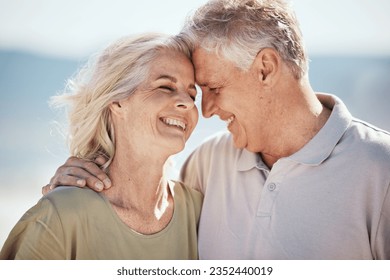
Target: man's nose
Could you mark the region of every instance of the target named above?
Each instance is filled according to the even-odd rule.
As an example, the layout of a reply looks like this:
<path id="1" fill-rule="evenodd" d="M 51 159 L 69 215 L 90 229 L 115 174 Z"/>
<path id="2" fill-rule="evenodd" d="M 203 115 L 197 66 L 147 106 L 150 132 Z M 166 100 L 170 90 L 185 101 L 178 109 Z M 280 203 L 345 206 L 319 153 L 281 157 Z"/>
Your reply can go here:
<path id="1" fill-rule="evenodd" d="M 214 115 L 217 108 L 214 101 L 214 98 L 211 93 L 205 92 L 207 91 L 202 91 L 202 113 L 205 118 L 209 118 L 213 116 Z"/>

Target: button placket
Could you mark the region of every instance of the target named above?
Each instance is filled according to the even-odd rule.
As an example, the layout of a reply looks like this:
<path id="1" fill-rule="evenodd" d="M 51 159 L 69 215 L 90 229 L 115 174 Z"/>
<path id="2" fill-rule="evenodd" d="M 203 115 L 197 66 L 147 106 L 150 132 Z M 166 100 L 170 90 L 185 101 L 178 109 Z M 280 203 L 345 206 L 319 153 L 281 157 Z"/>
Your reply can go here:
<path id="1" fill-rule="evenodd" d="M 273 208 L 278 195 L 282 188 L 281 187 L 283 183 L 285 177 L 289 168 L 290 162 L 283 159 L 280 159 L 274 164 L 272 168 L 269 172 L 269 175 L 264 183 L 259 205 L 257 209 L 257 216 L 264 217 L 270 217 L 272 213 Z"/>
<path id="2" fill-rule="evenodd" d="M 271 216 L 272 208 L 279 192 L 278 183 L 271 181 L 264 186 L 266 186 L 263 190 L 262 195 L 258 209 L 257 214 L 257 216 L 267 217 Z"/>

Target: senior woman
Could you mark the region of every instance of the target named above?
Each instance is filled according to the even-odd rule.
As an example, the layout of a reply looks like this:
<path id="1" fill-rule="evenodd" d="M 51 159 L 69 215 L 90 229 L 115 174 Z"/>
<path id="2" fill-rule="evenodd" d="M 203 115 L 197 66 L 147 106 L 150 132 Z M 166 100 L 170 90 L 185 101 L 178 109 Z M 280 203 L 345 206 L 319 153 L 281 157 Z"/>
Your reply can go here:
<path id="1" fill-rule="evenodd" d="M 177 182 L 168 181 L 164 176 L 164 166 L 170 156 L 182 150 L 198 120 L 198 112 L 194 102 L 196 92 L 193 67 L 188 49 L 173 37 L 159 34 L 145 34 L 140 36 L 120 39 L 103 51 L 92 68 L 84 69 L 72 83 L 72 92 L 54 97 L 54 104 L 69 105 L 69 119 L 70 149 L 71 155 L 92 161 L 99 156 L 104 156 L 107 161 L 104 167 L 115 187 L 104 191 L 100 194 L 89 189 L 71 188 L 58 188 L 45 196 L 21 218 L 11 232 L 0 253 L 0 259 L 197 259 L 197 227 L 203 195 Z"/>

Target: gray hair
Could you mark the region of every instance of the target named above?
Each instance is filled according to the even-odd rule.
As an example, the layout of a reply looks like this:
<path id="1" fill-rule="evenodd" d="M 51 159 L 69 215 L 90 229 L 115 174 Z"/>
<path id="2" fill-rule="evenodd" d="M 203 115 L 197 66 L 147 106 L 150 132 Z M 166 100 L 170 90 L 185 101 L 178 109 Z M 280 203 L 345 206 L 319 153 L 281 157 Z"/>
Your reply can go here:
<path id="1" fill-rule="evenodd" d="M 51 105 L 58 107 L 68 106 L 68 141 L 71 155 L 88 160 L 94 160 L 98 155 L 103 156 L 109 161 L 102 167 L 106 170 L 114 157 L 115 149 L 114 128 L 109 107 L 111 103 L 125 99 L 136 91 L 137 87 L 149 77 L 150 66 L 162 50 L 172 50 L 182 53 L 190 59 L 190 51 L 187 45 L 173 36 L 153 33 L 148 33 L 137 36 L 121 38 L 109 46 L 100 54 L 93 56 L 90 60 L 77 74 L 74 78 L 69 80 L 65 91 L 60 95 L 51 98 Z"/>
<path id="2" fill-rule="evenodd" d="M 248 70 L 252 64 L 257 54 L 264 48 L 272 48 L 276 50 L 289 67 L 296 78 L 298 79 L 304 76 L 308 70 L 307 57 L 304 47 L 302 36 L 295 14 L 289 5 L 282 0 L 211 0 L 197 9 L 193 15 L 188 18 L 179 36 L 194 50 L 197 46 L 220 55 L 224 58 L 230 60 L 239 68 L 243 70 Z"/>

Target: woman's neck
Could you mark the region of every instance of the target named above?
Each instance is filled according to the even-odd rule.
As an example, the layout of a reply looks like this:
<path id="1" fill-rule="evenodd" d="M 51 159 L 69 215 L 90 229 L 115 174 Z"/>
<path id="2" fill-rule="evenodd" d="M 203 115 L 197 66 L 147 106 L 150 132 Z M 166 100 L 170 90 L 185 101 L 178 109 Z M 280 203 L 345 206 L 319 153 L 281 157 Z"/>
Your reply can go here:
<path id="1" fill-rule="evenodd" d="M 113 206 L 119 216 L 128 226 L 141 233 L 150 233 L 160 230 L 169 222 L 173 212 L 173 200 L 167 182 L 164 178 L 163 171 L 165 159 L 150 158 L 145 156 L 137 157 L 135 153 L 133 154 L 126 152 L 117 151 L 116 155 L 111 163 L 109 171 L 109 175 L 112 182 L 112 187 L 103 192 Z"/>

